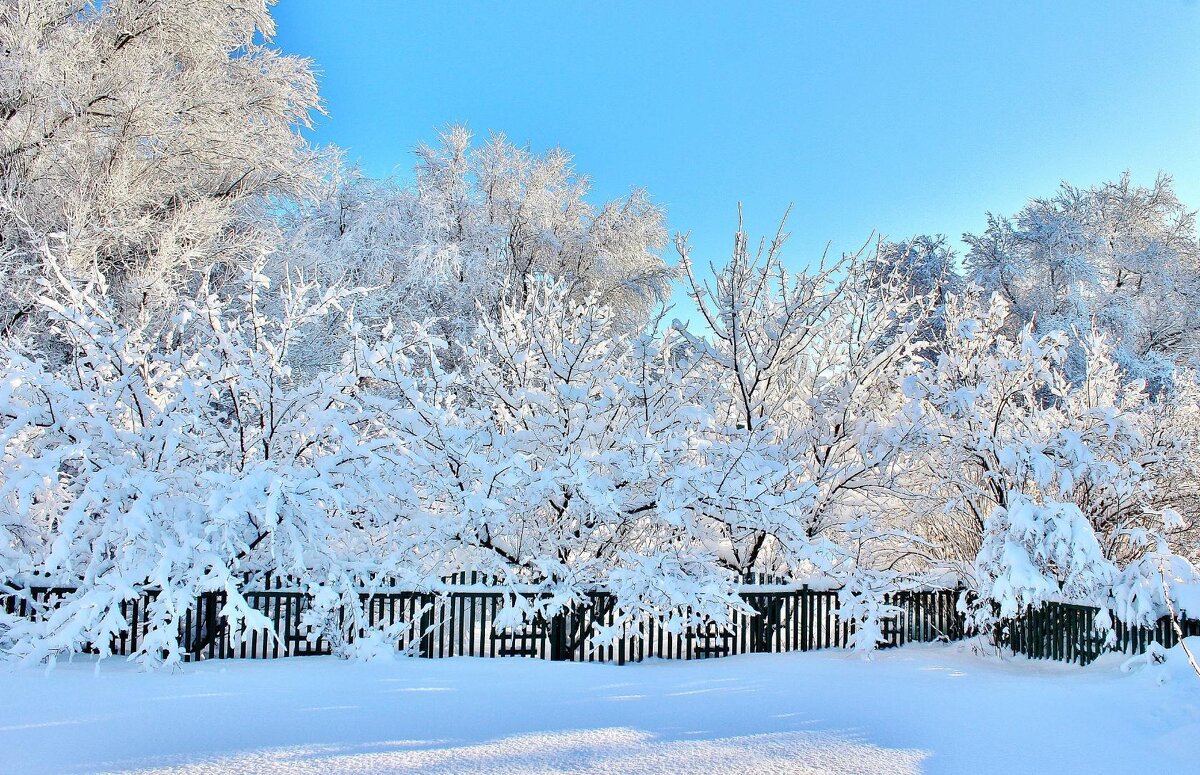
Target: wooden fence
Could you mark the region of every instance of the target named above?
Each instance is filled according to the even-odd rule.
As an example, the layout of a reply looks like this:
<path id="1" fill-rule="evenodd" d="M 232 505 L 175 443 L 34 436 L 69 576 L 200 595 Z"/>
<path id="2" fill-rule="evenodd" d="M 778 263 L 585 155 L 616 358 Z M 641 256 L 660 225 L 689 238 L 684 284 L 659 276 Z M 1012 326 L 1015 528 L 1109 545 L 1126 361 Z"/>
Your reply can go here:
<path id="1" fill-rule="evenodd" d="M 691 627 L 673 632 L 654 620 L 626 628 L 611 642 L 599 642 L 595 636 L 597 626 L 612 628 L 616 620 L 615 597 L 603 592 L 591 593 L 585 603 L 572 605 L 551 618 L 538 617 L 521 627 L 495 627 L 507 593 L 490 590 L 474 574 L 458 576 L 442 591 L 431 593 L 388 589 L 360 595 L 367 628 L 390 628 L 398 649 L 421 657 L 484 656 L 524 656 L 550 660 L 624 663 L 654 657 L 689 660 L 748 653 L 772 653 L 846 647 L 853 625 L 838 618 L 839 596 L 837 590 L 748 586 L 740 595 L 751 612 L 735 612 L 728 627 Z M 257 658 L 330 654 L 335 646 L 324 636 L 310 639 L 301 619 L 312 599 L 287 579 L 267 577 L 264 588 L 242 591 L 248 603 L 272 622 L 270 629 L 253 630 L 236 638 L 219 614 L 226 602 L 225 592 L 204 593 L 185 614 L 178 633 L 186 659 Z M 957 590 L 898 592 L 886 598 L 903 612 L 885 624 L 885 648 L 906 643 L 959 639 L 963 632 L 963 617 L 956 611 Z M 138 649 L 149 623 L 147 607 L 155 596 L 153 592 L 121 605 L 128 627 L 109 644 L 113 654 L 131 654 Z M 66 587 L 31 587 L 23 597 L 11 596 L 3 599 L 7 612 L 37 618 L 47 614 L 75 591 Z M 344 606 L 336 611 L 337 626 L 329 629 L 350 641 L 362 634 L 351 630 Z"/>
<path id="2" fill-rule="evenodd" d="M 1096 628 L 1095 624 L 1100 608 L 1066 603 L 1047 603 L 1038 608 L 1029 608 L 1020 615 L 1001 624 L 996 630 L 996 642 L 1014 652 L 1035 659 L 1047 659 L 1087 665 L 1104 653 L 1115 651 L 1130 654 L 1144 653 L 1150 643 L 1156 643 L 1168 649 L 1178 644 L 1178 636 L 1169 617 L 1161 617 L 1153 627 L 1131 627 L 1113 617 L 1111 631 Z M 1188 618 L 1186 612 L 1180 612 L 1179 625 L 1185 637 L 1200 635 L 1200 620 Z"/>
<path id="3" fill-rule="evenodd" d="M 741 594 L 753 613 L 735 612 L 728 627 L 690 627 L 673 633 L 654 619 L 625 629 L 609 643 L 595 639 L 596 625 L 612 628 L 616 621 L 615 598 L 603 592 L 590 593 L 585 604 L 575 604 L 551 618 L 538 617 L 521 627 L 496 628 L 495 621 L 505 602 L 505 593 L 472 590 L 425 593 L 383 591 L 361 597 L 369 628 L 402 625 L 395 647 L 421 657 L 486 656 L 522 656 L 559 661 L 624 663 L 654 657 L 689 660 L 749 653 L 772 653 L 846 647 L 852 626 L 838 618 L 839 593 L 802 587 L 794 590 L 746 591 Z M 332 646 L 324 636 L 310 641 L 299 622 L 309 598 L 303 592 L 281 589 L 244 593 L 248 601 L 274 622 L 273 631 L 252 632 L 235 642 L 227 628 L 215 623 L 215 614 L 225 603 L 224 593 L 205 595 L 198 602 L 196 616 L 185 619 L 183 644 L 197 658 L 274 657 L 331 653 Z M 962 637 L 962 619 L 955 609 L 956 591 L 898 593 L 889 598 L 905 612 L 886 626 L 887 646 Z M 339 611 L 339 624 L 345 622 L 345 611 Z"/>
<path id="4" fill-rule="evenodd" d="M 772 585 L 743 587 L 741 596 L 751 613 L 735 612 L 729 627 L 691 627 L 672 633 L 655 620 L 628 627 L 609 643 L 595 639 L 596 625 L 612 628 L 615 621 L 615 598 L 603 592 L 592 593 L 584 604 L 575 604 L 549 619 L 539 617 L 518 628 L 495 627 L 507 593 L 489 590 L 478 575 L 455 575 L 444 590 L 430 593 L 389 589 L 360 595 L 367 628 L 390 628 L 397 649 L 426 658 L 461 656 L 523 656 L 550 660 L 624 663 L 654 657 L 689 660 L 748 653 L 772 653 L 846 647 L 854 625 L 839 618 L 839 592 Z M 324 636 L 310 639 L 301 619 L 312 599 L 287 579 L 267 576 L 262 588 L 242 592 L 248 602 L 271 622 L 271 627 L 252 631 L 236 638 L 218 614 L 227 601 L 223 592 L 205 593 L 185 614 L 178 634 L 187 659 L 258 658 L 331 654 L 335 646 Z M 1086 665 L 1108 650 L 1141 654 L 1152 641 L 1171 648 L 1178 640 L 1169 620 L 1163 617 L 1153 628 L 1132 628 L 1114 620 L 1112 635 L 1094 628 L 1098 608 L 1056 603 L 1029 610 L 995 628 L 996 642 L 1014 653 Z M 912 642 L 955 641 L 968 635 L 964 616 L 956 609 L 960 590 L 934 590 L 888 594 L 884 600 L 901 612 L 883 622 L 884 649 Z M 121 604 L 128 627 L 109 644 L 112 654 L 136 652 L 148 627 L 148 609 L 155 592 Z M 32 587 L 21 597 L 1 598 L 7 612 L 32 617 L 44 616 L 75 591 L 66 587 Z M 349 625 L 346 609 L 339 608 L 331 631 L 348 640 L 362 636 Z M 1200 635 L 1200 620 L 1182 619 L 1184 635 Z"/>

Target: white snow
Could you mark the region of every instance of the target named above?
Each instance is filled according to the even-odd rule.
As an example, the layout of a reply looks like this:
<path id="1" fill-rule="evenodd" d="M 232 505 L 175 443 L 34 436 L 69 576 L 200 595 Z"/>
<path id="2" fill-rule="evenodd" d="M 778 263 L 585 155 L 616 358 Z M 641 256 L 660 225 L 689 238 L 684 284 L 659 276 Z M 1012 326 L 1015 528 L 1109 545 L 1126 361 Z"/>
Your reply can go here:
<path id="1" fill-rule="evenodd" d="M 170 673 L 145 673 L 110 658 L 97 673 L 88 659 L 60 665 L 48 674 L 31 669 L 0 674 L 0 772 L 29 774 L 70 772 L 205 773 L 574 772 L 622 773 L 703 772 L 973 773 L 1162 771 L 1194 772 L 1200 757 L 1200 685 L 1177 648 L 1169 652 L 1167 664 L 1121 671 L 1119 657 L 1106 657 L 1088 668 L 980 657 L 956 646 L 912 646 L 876 654 L 872 662 L 837 651 L 736 657 L 698 662 L 651 661 L 638 665 L 567 664 L 518 659 L 385 660 L 362 665 L 329 658 L 208 662 Z"/>

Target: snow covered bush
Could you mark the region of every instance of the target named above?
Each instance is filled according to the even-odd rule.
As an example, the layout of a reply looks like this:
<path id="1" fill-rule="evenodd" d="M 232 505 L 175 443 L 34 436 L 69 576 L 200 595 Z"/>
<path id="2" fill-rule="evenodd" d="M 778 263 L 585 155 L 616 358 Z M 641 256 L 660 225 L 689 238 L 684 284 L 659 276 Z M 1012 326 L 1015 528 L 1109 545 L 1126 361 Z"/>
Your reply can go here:
<path id="1" fill-rule="evenodd" d="M 981 547 L 974 568 L 977 587 L 984 602 L 996 604 L 996 610 L 986 612 L 986 617 L 1009 618 L 1049 600 L 1102 601 L 1117 576 L 1115 564 L 1105 558 L 1090 524 L 1075 504 L 1051 501 L 1039 503 L 1018 492 L 1012 492 L 1004 505 L 995 507 L 985 520 Z"/>
<path id="2" fill-rule="evenodd" d="M 179 622 L 201 592 L 222 591 L 228 599 L 222 614 L 237 630 L 267 625 L 240 593 L 242 574 L 269 570 L 303 579 L 311 589 L 357 590 L 357 579 L 396 564 L 392 553 L 401 551 L 397 517 L 407 499 L 406 485 L 395 474 L 397 439 L 380 431 L 380 420 L 355 399 L 358 377 L 351 366 L 299 382 L 291 378 L 287 354 L 308 324 L 345 300 L 339 293 L 314 296 L 310 284 L 295 283 L 279 289 L 281 316 L 262 316 L 261 298 L 272 292 L 262 274 L 248 273 L 236 298 L 207 293 L 183 302 L 173 320 L 158 325 L 149 314 L 127 320 L 110 300 L 99 272 L 81 287 L 56 271 L 39 302 L 68 361 L 52 369 L 11 348 L 4 357 L 6 378 L 0 397 L 3 465 L 0 498 L 5 536 L 0 585 L 21 591 L 33 574 L 76 589 L 50 617 L 14 624 L 8 633 L 17 655 L 37 660 L 93 644 L 104 653 L 112 636 L 125 627 L 119 604 L 154 589 L 149 609 L 150 630 L 136 655 L 143 661 L 172 663 L 180 659 Z"/>
<path id="3" fill-rule="evenodd" d="M 921 401 L 929 460 L 924 480 L 933 510 L 919 522 L 919 531 L 940 561 L 972 580 L 980 617 L 1007 616 L 1026 606 L 1057 598 L 1103 604 L 1123 567 L 1153 547 L 1153 539 L 1172 527 L 1175 515 L 1156 506 L 1162 475 L 1179 448 L 1167 428 L 1155 427 L 1151 403 L 1143 383 L 1125 381 L 1104 338 L 1096 332 L 1074 338 L 1088 365 L 1077 383 L 1068 380 L 1065 367 L 1072 339 L 1060 330 L 1039 336 L 1027 325 L 1015 339 L 1004 333 L 1009 307 L 1001 298 L 974 292 L 952 300 L 947 309 L 948 345 L 933 363 L 906 381 L 906 392 Z"/>
<path id="4" fill-rule="evenodd" d="M 1115 615 L 1121 620 L 1135 626 L 1151 626 L 1170 611 L 1164 594 L 1170 594 L 1175 606 L 1194 618 L 1200 609 L 1194 593 L 1200 583 L 1200 574 L 1189 561 L 1171 551 L 1163 544 L 1154 551 L 1122 569 L 1114 580 L 1111 604 Z"/>
<path id="5" fill-rule="evenodd" d="M 444 551 L 447 560 L 480 571 L 515 590 L 539 592 L 543 613 L 549 613 L 617 577 L 663 561 L 662 553 L 677 555 L 686 575 L 711 580 L 714 564 L 698 521 L 712 497 L 711 476 L 700 457 L 704 430 L 711 422 L 708 389 L 677 331 L 623 337 L 609 307 L 573 300 L 569 284 L 555 283 L 532 288 L 524 303 L 504 305 L 494 321 L 486 319 L 460 358 L 471 370 L 440 371 L 435 384 L 414 399 L 415 417 L 440 417 L 420 433 L 410 426 L 413 485 L 425 509 L 435 517 L 435 534 L 427 538 L 428 551 Z"/>
<path id="6" fill-rule="evenodd" d="M 884 620 L 902 615 L 902 608 L 885 602 L 885 595 L 895 594 L 905 587 L 903 576 L 895 572 L 856 566 L 846 579 L 839 593 L 839 604 L 838 614 L 840 621 L 852 623 L 847 646 L 856 652 L 869 653 L 886 641 L 883 629 Z"/>

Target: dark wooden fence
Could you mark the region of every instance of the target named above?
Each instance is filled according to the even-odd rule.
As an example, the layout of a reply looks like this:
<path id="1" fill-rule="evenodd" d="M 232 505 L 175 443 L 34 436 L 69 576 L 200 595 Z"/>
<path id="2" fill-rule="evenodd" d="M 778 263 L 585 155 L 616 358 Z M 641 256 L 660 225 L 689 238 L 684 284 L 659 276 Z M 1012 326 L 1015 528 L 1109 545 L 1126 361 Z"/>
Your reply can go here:
<path id="1" fill-rule="evenodd" d="M 610 643 L 595 640 L 595 625 L 612 627 L 615 621 L 615 598 L 602 591 L 548 619 L 539 617 L 518 628 L 497 628 L 496 623 L 507 593 L 490 590 L 481 575 L 458 574 L 442 590 L 430 593 L 387 588 L 359 595 L 366 628 L 390 628 L 397 649 L 426 658 L 461 656 L 523 656 L 550 660 L 624 663 L 654 657 L 689 660 L 749 653 L 772 653 L 846 647 L 854 624 L 840 619 L 838 591 L 787 587 L 759 577 L 740 594 L 751 613 L 736 612 L 728 627 L 690 627 L 673 633 L 654 620 L 626 629 Z M 259 658 L 331 654 L 336 646 L 324 635 L 311 640 L 301 620 L 312 599 L 288 579 L 267 576 L 256 588 L 243 592 L 248 602 L 271 622 L 271 627 L 235 636 L 218 614 L 227 601 L 223 591 L 200 595 L 178 626 L 185 659 Z M 1178 641 L 1174 629 L 1165 617 L 1152 628 L 1132 628 L 1114 620 L 1112 639 L 1094 626 L 1098 608 L 1056 603 L 1029 610 L 995 628 L 996 642 L 1014 653 L 1086 665 L 1108 650 L 1141 654 L 1152 641 L 1171 648 Z M 964 617 L 957 609 L 960 590 L 901 591 L 884 597 L 901 612 L 883 622 L 884 649 L 912 642 L 956 641 L 968 635 Z M 0 597 L 7 612 L 35 618 L 46 614 L 75 591 L 66 587 L 31 587 L 21 596 Z M 148 626 L 148 609 L 155 592 L 121 604 L 128 627 L 110 643 L 112 654 L 131 654 L 137 650 Z M 344 606 L 335 612 L 336 626 L 326 629 L 336 637 L 352 641 L 364 631 L 351 625 Z M 1200 620 L 1182 619 L 1184 635 L 1200 635 Z"/>
<path id="2" fill-rule="evenodd" d="M 0 607 L 8 613 L 36 620 L 46 615 L 76 591 L 73 587 L 56 586 L 52 587 L 34 586 L 26 588 L 23 595 L 0 595 Z M 136 652 L 149 626 L 146 606 L 157 594 L 148 590 L 141 598 L 123 601 L 120 605 L 121 614 L 129 626 L 111 640 L 110 651 L 117 654 L 128 654 Z M 97 649 L 89 644 L 84 651 L 88 653 L 97 653 Z"/>
<path id="3" fill-rule="evenodd" d="M 1178 636 L 1170 617 L 1162 617 L 1151 627 L 1132 627 L 1112 617 L 1112 632 L 1094 627 L 1100 608 L 1064 603 L 1047 603 L 1038 608 L 1029 608 L 1020 615 L 1003 623 L 997 628 L 996 639 L 998 643 L 1016 653 L 1035 659 L 1047 659 L 1087 665 L 1104 653 L 1115 651 L 1130 654 L 1144 653 L 1150 643 L 1156 643 L 1168 649 L 1178 644 Z M 1200 619 L 1189 619 L 1186 612 L 1180 612 L 1179 625 L 1185 637 L 1200 635 Z"/>
<path id="4" fill-rule="evenodd" d="M 506 603 L 506 593 L 471 589 L 459 591 L 451 588 L 435 593 L 385 591 L 362 595 L 361 602 L 369 627 L 387 627 L 407 623 L 394 645 L 414 655 L 434 658 L 460 656 L 522 656 L 559 661 L 614 662 L 618 664 L 654 657 L 689 660 L 748 653 L 782 652 L 846 646 L 850 631 L 847 624 L 838 620 L 838 592 L 806 589 L 783 591 L 746 592 L 742 596 L 755 613 L 734 613 L 729 627 L 691 627 L 673 632 L 654 620 L 624 629 L 612 642 L 600 642 L 594 637 L 596 626 L 614 627 L 616 616 L 615 597 L 603 592 L 590 593 L 586 602 L 569 606 L 554 617 L 537 617 L 520 627 L 496 628 L 497 616 Z M 208 594 L 198 602 L 196 618 L 185 621 L 184 647 L 200 658 L 271 657 L 332 653 L 332 644 L 323 636 L 311 642 L 300 625 L 300 616 L 309 603 L 304 592 L 282 589 L 244 593 L 248 601 L 272 620 L 277 638 L 267 631 L 251 633 L 235 642 L 227 628 L 213 629 L 211 612 L 219 611 L 226 601 L 223 593 Z M 940 628 L 922 618 L 894 626 L 894 644 L 936 637 Z M 953 608 L 952 593 L 917 593 L 929 600 L 914 607 L 914 612 L 941 612 L 943 620 Z M 338 615 L 339 625 L 347 620 L 344 609 Z M 351 640 L 359 633 L 346 632 L 344 637 Z"/>
<path id="5" fill-rule="evenodd" d="M 481 576 L 463 574 L 451 578 L 444 590 L 431 593 L 386 588 L 359 596 L 366 628 L 390 628 L 398 649 L 421 657 L 484 656 L 524 656 L 550 660 L 624 663 L 654 657 L 689 660 L 748 653 L 772 653 L 846 647 L 853 624 L 839 619 L 839 592 L 781 585 L 745 587 L 741 595 L 750 612 L 735 612 L 728 627 L 704 626 L 671 631 L 655 620 L 628 627 L 609 643 L 596 641 L 596 626 L 614 627 L 616 598 L 600 591 L 549 618 L 538 617 L 520 627 L 495 627 L 507 593 L 489 590 Z M 312 599 L 287 579 L 266 577 L 262 587 L 242 592 L 249 604 L 271 621 L 272 627 L 235 636 L 219 614 L 226 602 L 225 592 L 204 593 L 186 613 L 178 631 L 186 659 L 271 658 L 332 653 L 335 645 L 324 635 L 311 640 L 301 620 Z M 886 599 L 902 611 L 884 625 L 885 647 L 963 637 L 963 617 L 956 611 L 957 590 L 897 592 Z M 122 603 L 122 613 L 129 626 L 109 644 L 112 654 L 130 654 L 137 650 L 148 626 L 148 609 L 155 593 L 149 591 L 143 598 Z M 31 587 L 23 597 L 9 596 L 3 600 L 7 611 L 34 618 L 45 615 L 75 591 L 66 587 Z M 349 622 L 345 606 L 335 613 L 334 637 L 352 640 L 362 635 Z"/>

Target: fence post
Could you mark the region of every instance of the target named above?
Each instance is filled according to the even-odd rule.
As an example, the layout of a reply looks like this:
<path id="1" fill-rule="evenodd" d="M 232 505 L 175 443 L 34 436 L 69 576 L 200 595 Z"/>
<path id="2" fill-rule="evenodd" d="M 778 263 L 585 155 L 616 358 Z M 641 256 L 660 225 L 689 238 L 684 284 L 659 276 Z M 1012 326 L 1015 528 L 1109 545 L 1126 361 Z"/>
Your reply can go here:
<path id="1" fill-rule="evenodd" d="M 207 648 L 209 658 L 222 658 L 226 656 L 224 645 L 224 628 L 223 623 L 218 622 L 218 611 L 222 604 L 216 592 L 203 592 L 196 598 L 196 626 L 195 639 L 190 642 L 188 650 L 196 657 L 201 657 Z"/>
<path id="2" fill-rule="evenodd" d="M 768 593 L 743 595 L 743 599 L 754 609 L 755 614 L 746 623 L 750 629 L 749 636 L 749 652 L 754 653 L 769 653 L 773 652 L 772 643 L 772 634 L 777 631 L 780 619 L 779 593 Z"/>
<path id="3" fill-rule="evenodd" d="M 798 598 L 800 638 L 799 651 L 805 651 L 809 650 L 811 641 L 810 632 L 810 625 L 808 613 L 809 597 L 809 589 L 808 584 L 804 584 L 799 594 Z"/>
<path id="4" fill-rule="evenodd" d="M 569 661 L 567 638 L 566 612 L 560 611 L 552 616 L 550 624 L 550 655 L 551 661 Z"/>
<path id="5" fill-rule="evenodd" d="M 437 598 L 432 594 L 421 594 L 419 598 L 422 609 L 420 620 L 420 634 L 419 655 L 424 658 L 430 658 L 434 657 L 433 609 Z"/>

